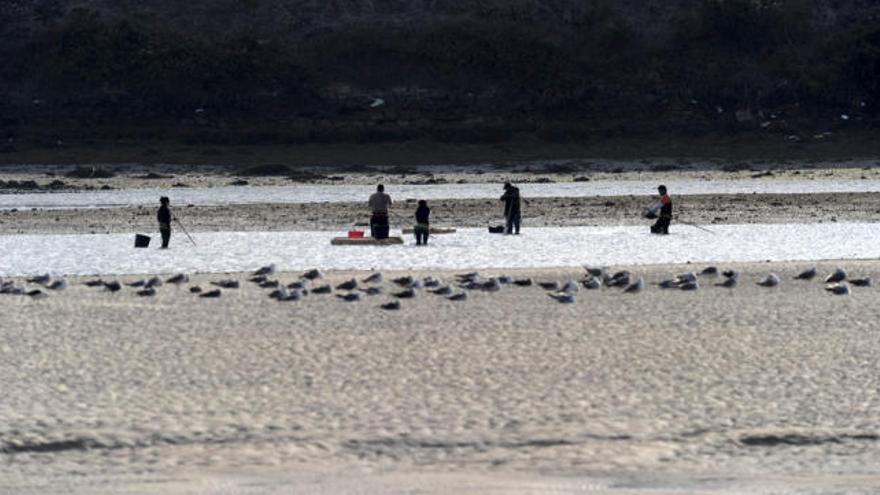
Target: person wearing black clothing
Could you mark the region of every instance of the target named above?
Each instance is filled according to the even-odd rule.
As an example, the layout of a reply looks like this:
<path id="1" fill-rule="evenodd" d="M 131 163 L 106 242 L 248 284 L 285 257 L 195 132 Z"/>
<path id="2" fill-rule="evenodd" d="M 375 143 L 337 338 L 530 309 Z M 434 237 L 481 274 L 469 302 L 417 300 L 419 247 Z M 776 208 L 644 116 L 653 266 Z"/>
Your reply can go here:
<path id="1" fill-rule="evenodd" d="M 164 196 L 159 199 L 161 205 L 157 213 L 157 219 L 159 224 L 159 228 L 162 239 L 162 249 L 167 249 L 170 241 L 171 231 L 171 222 L 172 218 L 169 206 L 169 198 Z"/>
<path id="2" fill-rule="evenodd" d="M 429 223 L 430 208 L 427 205 L 426 200 L 418 200 L 418 206 L 415 213 L 416 224 L 414 228 L 414 232 L 416 239 L 417 245 L 427 245 L 430 230 Z"/>
<path id="3" fill-rule="evenodd" d="M 514 233 L 518 235 L 520 233 L 521 213 L 521 205 L 519 189 L 506 182 L 503 187 L 505 192 L 500 198 L 504 203 L 504 214 L 506 222 L 506 227 L 505 234 L 510 234 Z"/>
<path id="4" fill-rule="evenodd" d="M 657 222 L 651 227 L 651 233 L 665 235 L 669 234 L 669 228 L 672 218 L 672 213 L 673 209 L 672 202 L 667 192 L 667 188 L 663 185 L 659 185 L 658 190 L 660 197 L 657 203 L 648 210 L 645 217 L 649 219 L 657 218 Z"/>

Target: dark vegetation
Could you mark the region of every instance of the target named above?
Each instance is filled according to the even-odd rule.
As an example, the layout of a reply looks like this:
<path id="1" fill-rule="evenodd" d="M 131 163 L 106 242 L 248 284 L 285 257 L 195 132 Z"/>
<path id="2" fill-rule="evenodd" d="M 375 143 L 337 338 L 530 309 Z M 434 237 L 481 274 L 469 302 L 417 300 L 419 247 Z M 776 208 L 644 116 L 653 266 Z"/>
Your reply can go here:
<path id="1" fill-rule="evenodd" d="M 880 125 L 880 6 L 857 0 L 542 0 L 369 0 L 336 1 L 288 0 L 140 1 L 5 0 L 0 7 L 0 149 L 9 150 L 24 142 L 41 145 L 100 140 L 170 141 L 206 145 L 384 142 L 430 139 L 452 143 L 500 143 L 526 133 L 551 142 L 578 141 L 620 135 L 722 136 L 742 132 L 778 133 L 780 138 Z"/>

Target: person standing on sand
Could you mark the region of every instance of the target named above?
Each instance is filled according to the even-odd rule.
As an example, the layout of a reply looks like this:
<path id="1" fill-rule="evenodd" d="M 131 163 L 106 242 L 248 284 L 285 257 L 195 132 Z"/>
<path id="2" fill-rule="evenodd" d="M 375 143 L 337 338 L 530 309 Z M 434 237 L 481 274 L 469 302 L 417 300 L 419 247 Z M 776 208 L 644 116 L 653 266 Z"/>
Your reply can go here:
<path id="1" fill-rule="evenodd" d="M 667 193 L 667 189 L 665 185 L 658 186 L 659 200 L 645 213 L 645 218 L 652 219 L 657 218 L 657 222 L 651 227 L 651 233 L 665 235 L 669 234 L 669 228 L 672 218 L 672 201 Z"/>
<path id="2" fill-rule="evenodd" d="M 372 214 L 370 222 L 371 236 L 376 239 L 384 239 L 388 238 L 389 232 L 388 209 L 392 202 L 390 195 L 384 192 L 384 185 L 379 184 L 376 192 L 371 195 L 368 202 Z"/>
<path id="3" fill-rule="evenodd" d="M 510 182 L 506 182 L 503 187 L 505 191 L 500 200 L 504 202 L 504 214 L 506 222 L 505 234 L 514 234 L 518 235 L 520 233 L 521 213 L 521 202 L 519 189 L 513 186 Z"/>
<path id="4" fill-rule="evenodd" d="M 167 249 L 170 241 L 171 231 L 171 225 L 172 217 L 169 206 L 170 199 L 163 195 L 160 199 L 160 207 L 157 213 L 157 219 L 159 224 L 159 228 L 162 239 L 162 249 Z"/>
<path id="5" fill-rule="evenodd" d="M 418 206 L 415 212 L 416 226 L 415 224 L 414 231 L 417 245 L 427 245 L 430 230 L 429 221 L 430 210 L 425 200 L 418 200 Z"/>

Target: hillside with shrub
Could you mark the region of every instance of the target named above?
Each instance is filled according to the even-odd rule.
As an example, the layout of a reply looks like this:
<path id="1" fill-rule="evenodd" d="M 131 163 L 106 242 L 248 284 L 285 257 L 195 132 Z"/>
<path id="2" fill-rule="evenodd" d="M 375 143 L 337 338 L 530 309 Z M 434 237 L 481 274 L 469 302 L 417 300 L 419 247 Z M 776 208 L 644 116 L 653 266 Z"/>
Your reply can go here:
<path id="1" fill-rule="evenodd" d="M 0 6 L 0 129 L 7 143 L 97 139 L 168 140 L 214 144 L 275 144 L 402 141 L 428 139 L 457 143 L 494 143 L 525 133 L 551 142 L 578 141 L 598 136 L 723 135 L 754 132 L 778 133 L 781 139 L 802 132 L 815 133 L 880 127 L 880 7 L 867 0 L 678 0 L 674 1 L 548 0 L 194 0 L 184 3 L 163 0 L 6 0 Z"/>

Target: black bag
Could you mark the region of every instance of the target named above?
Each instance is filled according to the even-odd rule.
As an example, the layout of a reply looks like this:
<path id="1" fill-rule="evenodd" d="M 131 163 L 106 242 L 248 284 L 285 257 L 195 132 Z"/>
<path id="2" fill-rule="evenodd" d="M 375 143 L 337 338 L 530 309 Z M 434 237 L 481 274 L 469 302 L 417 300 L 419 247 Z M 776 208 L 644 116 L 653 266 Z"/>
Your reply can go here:
<path id="1" fill-rule="evenodd" d="M 489 233 L 504 233 L 505 231 L 505 227 L 503 226 L 489 226 L 488 229 Z"/>
<path id="2" fill-rule="evenodd" d="M 149 236 L 144 235 L 140 234 L 135 234 L 135 248 L 144 248 L 148 247 L 151 239 Z"/>

